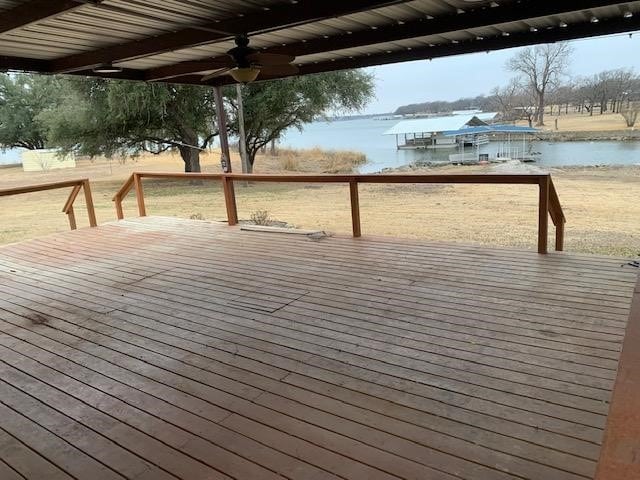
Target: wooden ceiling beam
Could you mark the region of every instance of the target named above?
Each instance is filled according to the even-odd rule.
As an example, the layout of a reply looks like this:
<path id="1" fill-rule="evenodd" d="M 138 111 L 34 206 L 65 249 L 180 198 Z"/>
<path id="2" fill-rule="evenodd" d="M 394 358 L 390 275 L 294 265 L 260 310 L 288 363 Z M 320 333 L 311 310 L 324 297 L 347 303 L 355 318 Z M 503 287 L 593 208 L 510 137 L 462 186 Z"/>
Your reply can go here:
<path id="1" fill-rule="evenodd" d="M 300 0 L 290 3 L 268 7 L 258 12 L 210 23 L 195 28 L 188 28 L 151 37 L 107 47 L 97 50 L 73 55 L 52 61 L 51 68 L 55 73 L 66 73 L 91 68 L 99 64 L 136 59 L 176 50 L 227 40 L 238 34 L 249 34 L 262 33 L 349 14 L 401 3 L 405 3 L 410 0 Z"/>
<path id="2" fill-rule="evenodd" d="M 331 51 L 342 50 L 387 42 L 467 30 L 518 21 L 524 21 L 552 15 L 560 15 L 572 12 L 619 4 L 624 5 L 629 2 L 605 0 L 565 0 L 560 2 L 556 0 L 524 0 L 517 3 L 496 7 L 486 6 L 470 10 L 463 14 L 455 14 L 429 19 L 425 18 L 401 23 L 324 38 L 319 38 L 260 50 L 264 52 L 292 55 L 297 57 Z M 146 79 L 150 81 L 166 80 L 170 78 L 214 69 L 226 59 L 226 55 L 210 59 L 184 62 L 147 70 Z"/>
<path id="3" fill-rule="evenodd" d="M 2 13 L 0 17 L 0 34 L 24 27 L 29 24 L 40 21 L 77 8 L 87 4 L 97 4 L 104 0 L 87 1 L 89 0 L 30 0 Z"/>
<path id="4" fill-rule="evenodd" d="M 456 44 L 438 45 L 431 47 L 423 47 L 389 53 L 369 55 L 315 63 L 300 66 L 298 75 L 302 75 L 325 72 L 382 65 L 409 61 L 426 60 L 448 56 L 498 50 L 539 44 L 550 43 L 613 34 L 632 32 L 640 30 L 640 17 L 636 16 L 630 18 L 620 18 L 605 20 L 601 20 L 597 23 L 586 22 L 575 25 L 570 25 L 565 28 L 556 28 L 534 32 L 529 31 L 502 36 L 460 42 Z M 229 76 L 224 76 L 207 82 L 207 84 L 216 86 L 237 83 Z M 175 78 L 176 83 L 198 83 L 198 75 Z M 258 78 L 258 81 L 273 80 L 284 77 Z"/>
<path id="5" fill-rule="evenodd" d="M 39 72 L 47 72 L 49 67 L 47 61 L 43 60 L 9 56 L 0 56 L 0 72 L 12 70 L 20 71 Z"/>
<path id="6" fill-rule="evenodd" d="M 8 56 L 0 56 L 0 72 L 12 71 L 31 72 L 35 72 L 43 74 L 52 74 L 50 62 L 45 60 Z M 100 73 L 96 73 L 90 70 L 73 72 L 72 75 L 78 76 L 99 77 L 110 79 L 116 79 L 144 81 L 145 72 L 141 70 L 125 69 L 123 71 L 109 74 Z"/>

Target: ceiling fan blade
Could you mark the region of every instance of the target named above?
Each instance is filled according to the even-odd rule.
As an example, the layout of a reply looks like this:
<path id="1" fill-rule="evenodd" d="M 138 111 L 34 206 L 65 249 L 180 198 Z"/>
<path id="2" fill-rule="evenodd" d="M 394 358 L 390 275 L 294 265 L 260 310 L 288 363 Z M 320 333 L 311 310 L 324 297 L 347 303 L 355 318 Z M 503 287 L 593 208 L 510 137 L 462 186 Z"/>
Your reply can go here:
<path id="1" fill-rule="evenodd" d="M 290 64 L 282 64 L 278 65 L 266 66 L 260 68 L 260 78 L 271 77 L 288 76 L 297 74 L 299 70 L 297 66 Z"/>
<path id="2" fill-rule="evenodd" d="M 222 56 L 211 59 L 210 65 L 211 65 L 210 69 L 219 68 L 224 68 L 228 67 L 232 68 L 236 66 L 236 62 L 232 57 L 228 56 Z"/>
<path id="3" fill-rule="evenodd" d="M 290 55 L 278 54 L 262 52 L 255 52 L 257 53 L 252 53 L 246 56 L 246 59 L 252 64 L 256 64 L 262 66 L 272 66 L 285 64 L 289 64 L 295 60 L 295 56 Z"/>
<path id="4" fill-rule="evenodd" d="M 201 78 L 202 83 L 203 82 L 216 78 L 225 74 L 233 68 L 234 67 L 225 67 L 205 75 Z"/>

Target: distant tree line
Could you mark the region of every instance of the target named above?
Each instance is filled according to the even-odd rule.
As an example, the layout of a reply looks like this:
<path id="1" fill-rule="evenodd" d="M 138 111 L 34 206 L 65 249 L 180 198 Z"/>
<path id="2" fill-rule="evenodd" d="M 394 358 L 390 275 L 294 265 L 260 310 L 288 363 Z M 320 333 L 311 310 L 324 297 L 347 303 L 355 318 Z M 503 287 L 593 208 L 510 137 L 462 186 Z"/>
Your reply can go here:
<path id="1" fill-rule="evenodd" d="M 434 114 L 474 108 L 499 112 L 503 120 L 510 121 L 524 119 L 531 125 L 543 126 L 545 114 L 558 115 L 578 112 L 586 115 L 603 114 L 607 112 L 621 114 L 629 127 L 633 126 L 640 113 L 640 76 L 631 69 L 626 68 L 607 70 L 585 77 L 570 78 L 568 72 L 572 50 L 566 42 L 532 47 L 521 50 L 507 62 L 506 68 L 516 75 L 505 85 L 497 86 L 487 95 L 483 95 L 473 98 L 462 98 L 452 102 L 436 101 L 413 104 L 400 107 L 396 110 L 395 114 Z"/>
<path id="2" fill-rule="evenodd" d="M 401 115 L 427 113 L 434 113 L 449 112 L 459 110 L 465 110 L 471 108 L 485 109 L 491 106 L 491 98 L 485 95 L 481 95 L 476 97 L 461 98 L 453 101 L 433 101 L 406 105 L 397 108 L 394 114 Z"/>

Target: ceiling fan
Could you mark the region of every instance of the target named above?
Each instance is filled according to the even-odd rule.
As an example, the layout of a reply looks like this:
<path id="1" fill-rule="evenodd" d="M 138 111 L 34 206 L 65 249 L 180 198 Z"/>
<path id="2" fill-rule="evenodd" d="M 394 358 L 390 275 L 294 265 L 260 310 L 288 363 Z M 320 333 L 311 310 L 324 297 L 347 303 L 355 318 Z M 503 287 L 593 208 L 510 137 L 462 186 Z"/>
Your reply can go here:
<path id="1" fill-rule="evenodd" d="M 228 74 L 236 81 L 242 83 L 247 83 L 255 80 L 261 74 L 266 77 L 292 75 L 298 73 L 298 68 L 290 63 L 295 59 L 295 56 L 290 55 L 261 52 L 249 46 L 249 38 L 245 35 L 239 35 L 235 37 L 235 47 L 226 52 L 228 56 L 228 60 L 217 63 L 219 69 L 202 77 L 202 81 L 206 81 L 223 75 Z"/>

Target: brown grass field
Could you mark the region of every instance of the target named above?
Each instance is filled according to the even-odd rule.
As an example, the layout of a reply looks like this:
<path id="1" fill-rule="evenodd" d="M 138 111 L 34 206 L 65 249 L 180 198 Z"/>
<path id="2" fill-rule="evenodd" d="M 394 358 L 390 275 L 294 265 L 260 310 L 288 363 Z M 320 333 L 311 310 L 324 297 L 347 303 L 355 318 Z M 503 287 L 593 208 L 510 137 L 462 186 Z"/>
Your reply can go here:
<path id="1" fill-rule="evenodd" d="M 558 119 L 558 132 L 586 132 L 609 131 L 618 131 L 630 129 L 626 124 L 622 116 L 618 113 L 609 113 L 599 114 L 598 109 L 591 117 L 587 114 L 574 113 L 570 111 L 568 115 L 564 115 L 564 109 L 561 115 L 557 115 L 557 108 L 555 108 L 553 115 L 546 114 L 544 119 L 545 123 L 544 130 L 555 130 L 555 119 Z M 526 121 L 518 121 L 518 125 L 527 125 Z"/>
<path id="2" fill-rule="evenodd" d="M 537 221 L 537 190 L 534 186 L 414 185 L 361 185 L 360 199 L 363 234 L 395 236 L 440 241 L 535 248 Z M 567 219 L 566 250 L 628 256 L 640 255 L 640 167 L 612 168 L 555 168 L 552 173 Z M 248 186 L 238 185 L 236 189 L 240 219 L 249 219 L 257 210 L 267 210 L 271 218 L 287 222 L 301 228 L 319 229 L 338 234 L 350 234 L 350 217 L 348 187 L 341 185 L 270 184 L 252 184 Z M 180 171 L 183 163 L 175 154 L 146 157 L 123 164 L 114 161 L 110 167 L 106 160 L 81 161 L 76 169 L 25 174 L 20 168 L 0 168 L 0 188 L 85 177 L 91 180 L 99 223 L 115 220 L 115 211 L 111 198 L 131 171 Z M 61 210 L 68 194 L 68 190 L 43 192 L 0 198 L 0 244 L 14 242 L 68 229 L 68 223 Z M 222 192 L 217 182 L 195 185 L 172 181 L 150 181 L 144 184 L 149 215 L 160 215 L 225 220 Z M 261 157 L 256 160 L 256 172 L 346 172 L 358 161 L 358 154 L 325 153 L 313 150 L 287 153 L 280 157 Z M 429 173 L 510 171 L 519 172 L 532 167 L 497 165 L 481 167 L 445 167 L 421 170 Z M 219 153 L 212 152 L 202 156 L 205 171 L 218 171 Z M 76 206 L 79 227 L 88 225 L 81 195 Z M 132 191 L 125 203 L 125 217 L 137 215 Z M 239 170 L 238 159 L 234 158 L 235 171 Z"/>

